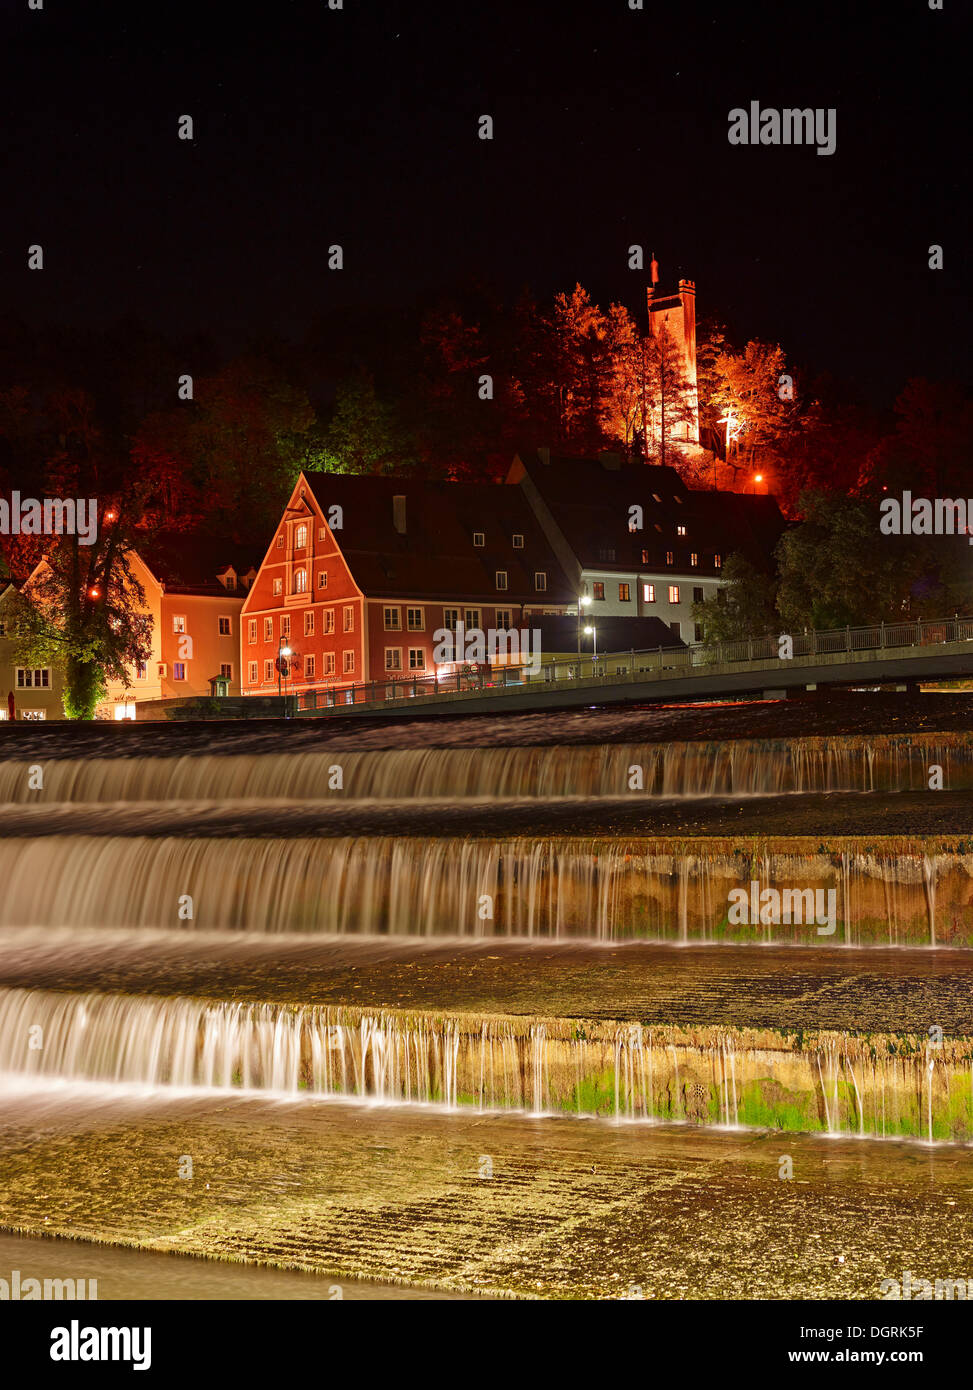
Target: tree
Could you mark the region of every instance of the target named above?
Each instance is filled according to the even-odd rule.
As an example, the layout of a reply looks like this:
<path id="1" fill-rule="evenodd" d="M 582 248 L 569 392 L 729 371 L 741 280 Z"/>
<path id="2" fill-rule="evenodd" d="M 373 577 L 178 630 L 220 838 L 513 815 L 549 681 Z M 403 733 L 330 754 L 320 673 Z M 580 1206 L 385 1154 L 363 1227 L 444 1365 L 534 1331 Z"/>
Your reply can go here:
<path id="1" fill-rule="evenodd" d="M 779 626 L 775 610 L 775 579 L 755 566 L 740 551 L 727 555 L 722 572 L 724 584 L 712 599 L 694 603 L 692 610 L 694 621 L 702 626 L 704 643 L 714 645 L 719 642 L 763 637 L 777 630 Z"/>
<path id="2" fill-rule="evenodd" d="M 368 373 L 360 373 L 338 385 L 332 419 L 321 433 L 319 446 L 311 452 L 316 456 L 314 466 L 330 472 L 357 474 L 377 474 L 399 471 L 410 461 L 408 444 L 403 432 L 398 428 L 393 410 L 377 397 L 373 380 Z"/>

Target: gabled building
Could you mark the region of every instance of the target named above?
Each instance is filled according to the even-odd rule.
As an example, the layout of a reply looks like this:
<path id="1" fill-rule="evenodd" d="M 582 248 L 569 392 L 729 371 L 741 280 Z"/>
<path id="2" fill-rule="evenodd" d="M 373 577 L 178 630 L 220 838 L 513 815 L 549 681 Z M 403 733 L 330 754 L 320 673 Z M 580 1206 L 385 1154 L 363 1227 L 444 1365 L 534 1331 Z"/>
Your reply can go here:
<path id="1" fill-rule="evenodd" d="M 596 623 L 599 616 L 656 618 L 665 623 L 676 638 L 689 642 L 701 638 L 692 619 L 692 603 L 710 599 L 722 585 L 722 563 L 729 552 L 740 551 L 760 567 L 769 567 L 773 550 L 787 524 L 772 496 L 689 490 L 675 469 L 623 461 L 619 455 L 606 453 L 595 459 L 552 456 L 550 450 L 539 449 L 516 454 L 506 480 L 525 495 L 575 594 L 589 600 L 584 610 Z"/>
<path id="2" fill-rule="evenodd" d="M 503 486 L 315 473 L 300 476 L 242 609 L 243 694 L 270 694 L 283 687 L 285 663 L 288 693 L 346 687 L 366 681 L 429 676 L 447 664 L 434 662 L 436 630 L 509 628 L 522 626 L 534 614 L 569 612 L 577 597 L 523 492 Z"/>
<path id="3" fill-rule="evenodd" d="M 226 695 L 239 694 L 239 620 L 245 594 L 256 572 L 251 557 L 236 552 L 230 559 L 217 541 L 198 534 L 174 533 L 153 538 L 141 553 L 132 554 L 132 570 L 144 593 L 144 608 L 152 619 L 151 650 L 146 660 L 131 667 L 126 681 L 111 681 L 96 716 L 100 718 L 137 718 L 137 705 L 144 701 L 213 694 L 218 681 Z M 64 673 L 60 666 L 25 667 L 14 658 L 15 644 L 8 631 L 3 608 L 14 587 L 11 583 L 0 595 L 0 719 L 8 718 L 11 695 L 17 719 L 63 719 Z M 27 595 L 46 562 L 41 561 L 21 588 Z"/>

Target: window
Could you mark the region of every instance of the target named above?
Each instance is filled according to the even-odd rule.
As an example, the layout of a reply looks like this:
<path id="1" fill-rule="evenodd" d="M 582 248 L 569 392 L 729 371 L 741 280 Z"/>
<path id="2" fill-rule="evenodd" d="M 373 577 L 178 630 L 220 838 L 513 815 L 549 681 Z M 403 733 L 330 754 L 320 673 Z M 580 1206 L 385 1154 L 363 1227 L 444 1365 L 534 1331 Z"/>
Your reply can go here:
<path id="1" fill-rule="evenodd" d="M 686 536 L 687 533 L 685 525 L 678 525 L 676 529 L 677 529 L 677 536 Z"/>
<path id="2" fill-rule="evenodd" d="M 255 644 L 257 640 L 257 619 L 250 619 L 248 622 L 248 642 L 251 644 Z"/>
<path id="3" fill-rule="evenodd" d="M 601 548 L 598 552 L 598 557 L 601 562 L 614 562 L 616 558 L 616 552 L 615 548 Z"/>
<path id="4" fill-rule="evenodd" d="M 512 544 L 513 548 L 518 549 L 524 548 L 524 536 L 520 533 L 514 533 L 512 536 Z"/>
<path id="5" fill-rule="evenodd" d="M 698 567 L 698 553 L 692 552 L 690 556 L 690 561 L 691 567 Z"/>
<path id="6" fill-rule="evenodd" d="M 224 582 L 227 590 L 235 590 L 236 586 L 236 576 L 233 574 L 226 574 Z"/>
<path id="7" fill-rule="evenodd" d="M 423 649 L 419 648 L 409 648 L 409 669 L 413 671 L 420 671 L 425 669 L 425 658 Z"/>
<path id="8" fill-rule="evenodd" d="M 221 663 L 220 668 L 220 676 L 232 681 L 233 677 L 233 670 L 232 663 Z"/>
<path id="9" fill-rule="evenodd" d="M 506 571 L 498 570 L 495 575 L 495 581 L 497 590 L 504 591 L 508 589 L 508 576 Z"/>
<path id="10" fill-rule="evenodd" d="M 468 630 L 469 628 L 479 629 L 480 625 L 480 610 L 477 608 L 469 608 L 465 610 L 465 624 Z"/>
<path id="11" fill-rule="evenodd" d="M 385 631 L 397 631 L 401 630 L 401 609 L 397 606 L 387 606 L 383 609 L 384 627 Z"/>
<path id="12" fill-rule="evenodd" d="M 721 568 L 722 564 L 722 558 L 720 554 L 714 554 L 714 568 Z"/>
<path id="13" fill-rule="evenodd" d="M 354 606 L 349 605 L 343 608 L 343 631 L 347 633 L 354 630 Z"/>
<path id="14" fill-rule="evenodd" d="M 424 610 L 420 607 L 408 607 L 406 611 L 407 617 L 407 627 L 409 631 L 416 632 L 424 631 Z"/>
<path id="15" fill-rule="evenodd" d="M 296 527 L 295 534 L 295 549 L 304 549 L 307 545 L 307 527 L 304 523 Z"/>
<path id="16" fill-rule="evenodd" d="M 323 632 L 326 634 L 334 633 L 335 629 L 335 610 L 331 608 L 324 610 L 323 616 Z"/>
<path id="17" fill-rule="evenodd" d="M 176 634 L 185 634 L 186 630 L 186 620 L 184 615 L 173 615 L 173 632 Z"/>
<path id="18" fill-rule="evenodd" d="M 534 574 L 535 589 L 538 591 L 547 591 L 547 573 L 543 571 L 539 571 Z"/>
<path id="19" fill-rule="evenodd" d="M 508 609 L 498 609 L 496 611 L 496 629 L 504 631 L 510 630 L 512 623 L 512 610 Z"/>
<path id="20" fill-rule="evenodd" d="M 231 635 L 231 619 L 227 616 L 220 616 L 218 619 L 218 629 L 220 635 Z"/>
<path id="21" fill-rule="evenodd" d="M 641 555 L 641 563 L 646 566 L 649 562 L 649 554 L 648 550 L 642 548 Z"/>
<path id="22" fill-rule="evenodd" d="M 313 610 L 306 610 L 304 614 L 304 636 L 314 635 L 315 630 L 315 615 Z"/>
<path id="23" fill-rule="evenodd" d="M 594 581 L 592 584 L 592 596 L 594 600 L 603 601 L 605 598 L 605 583 L 601 581 Z"/>
<path id="24" fill-rule="evenodd" d="M 693 603 L 699 603 L 704 601 L 704 590 L 702 586 L 693 586 Z"/>
<path id="25" fill-rule="evenodd" d="M 620 602 L 626 602 L 630 601 L 630 583 L 619 583 L 618 588 L 618 597 Z"/>
<path id="26" fill-rule="evenodd" d="M 279 550 L 284 547 L 284 538 L 283 534 L 279 534 L 277 538 L 276 542 L 276 546 Z"/>
<path id="27" fill-rule="evenodd" d="M 273 678 L 273 667 L 274 663 L 270 660 L 264 660 L 264 681 L 269 683 Z"/>
<path id="28" fill-rule="evenodd" d="M 660 495 L 654 492 L 652 495 L 656 503 L 661 504 L 662 500 Z"/>
<path id="29" fill-rule="evenodd" d="M 266 617 L 264 620 L 264 641 L 273 641 L 273 617 Z"/>
<path id="30" fill-rule="evenodd" d="M 474 547 L 481 548 L 485 546 L 485 533 L 481 532 L 473 532 L 473 543 Z"/>
<path id="31" fill-rule="evenodd" d="M 50 668 L 18 668 L 16 670 L 16 681 L 18 688 L 50 688 Z"/>
<path id="32" fill-rule="evenodd" d="M 306 656 L 304 664 L 304 673 L 306 678 L 314 678 L 316 671 L 316 665 L 314 654 Z"/>
<path id="33" fill-rule="evenodd" d="M 694 641 L 699 642 L 703 641 L 703 626 L 699 623 L 694 623 Z"/>
<path id="34" fill-rule="evenodd" d="M 37 721 L 46 720 L 46 712 L 41 709 L 22 709 L 20 712 L 21 719 L 26 720 Z"/>
<path id="35" fill-rule="evenodd" d="M 248 665 L 248 684 L 255 685 L 257 681 L 258 665 L 256 661 L 251 661 Z"/>
<path id="36" fill-rule="evenodd" d="M 674 563 L 674 552 L 670 551 L 666 551 L 666 564 L 671 567 Z"/>
<path id="37" fill-rule="evenodd" d="M 318 589 L 327 589 L 328 583 L 328 574 L 326 570 L 320 570 L 318 573 Z"/>
<path id="38" fill-rule="evenodd" d="M 173 662 L 173 681 L 180 681 L 185 680 L 186 676 L 186 664 L 182 662 Z"/>
<path id="39" fill-rule="evenodd" d="M 643 583 L 643 601 L 647 603 L 654 603 L 656 600 L 655 585 L 650 583 Z"/>
<path id="40" fill-rule="evenodd" d="M 400 671 L 402 668 L 402 648 L 385 648 L 385 668 L 386 672 Z"/>
<path id="41" fill-rule="evenodd" d="M 326 652 L 324 655 L 324 669 L 323 674 L 326 676 L 334 676 L 336 668 L 336 658 L 334 652 Z"/>
<path id="42" fill-rule="evenodd" d="M 144 661 L 137 661 L 135 664 L 135 673 L 136 679 L 146 679 L 147 675 L 147 663 Z"/>
<path id="43" fill-rule="evenodd" d="M 273 579 L 273 596 L 279 596 L 282 594 L 282 579 L 278 577 Z"/>
<path id="44" fill-rule="evenodd" d="M 678 585 L 670 585 L 668 588 L 668 599 L 670 604 L 680 604 L 680 590 Z"/>
<path id="45" fill-rule="evenodd" d="M 294 574 L 294 584 L 293 593 L 304 593 L 307 589 L 307 571 L 302 568 L 296 570 Z"/>
<path id="46" fill-rule="evenodd" d="M 445 629 L 455 633 L 459 617 L 459 608 L 444 608 L 443 613 L 443 625 Z"/>
<path id="47" fill-rule="evenodd" d="M 283 614 L 280 619 L 281 627 L 281 638 L 286 639 L 290 637 L 291 631 L 291 618 L 290 614 Z"/>
<path id="48" fill-rule="evenodd" d="M 345 650 L 343 653 L 343 671 L 345 674 L 354 673 L 355 667 L 355 654 L 353 650 Z"/>
<path id="49" fill-rule="evenodd" d="M 322 541 L 326 539 L 328 527 L 319 527 L 318 533 L 319 541 Z"/>
<path id="50" fill-rule="evenodd" d="M 681 639 L 681 624 L 677 621 L 669 623 L 670 629 L 675 637 Z"/>

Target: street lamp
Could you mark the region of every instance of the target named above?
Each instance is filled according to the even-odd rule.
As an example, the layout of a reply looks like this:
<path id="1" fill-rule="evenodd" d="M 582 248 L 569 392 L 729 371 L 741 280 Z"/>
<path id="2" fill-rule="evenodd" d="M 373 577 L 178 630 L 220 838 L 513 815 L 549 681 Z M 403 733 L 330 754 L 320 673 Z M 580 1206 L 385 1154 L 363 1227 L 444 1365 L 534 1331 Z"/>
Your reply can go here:
<path id="1" fill-rule="evenodd" d="M 584 631 L 585 635 L 590 635 L 593 639 L 593 660 L 597 661 L 597 629 L 593 626 L 585 626 Z"/>
<path id="2" fill-rule="evenodd" d="M 281 696 L 281 685 L 282 679 L 287 670 L 286 658 L 291 655 L 291 647 L 283 645 L 284 640 L 282 635 L 279 641 L 277 664 L 278 676 L 278 695 Z"/>
<path id="3" fill-rule="evenodd" d="M 581 656 L 581 634 L 582 612 L 583 607 L 589 606 L 592 600 L 590 596 L 586 594 L 578 597 L 577 622 L 577 652 L 579 663 Z"/>

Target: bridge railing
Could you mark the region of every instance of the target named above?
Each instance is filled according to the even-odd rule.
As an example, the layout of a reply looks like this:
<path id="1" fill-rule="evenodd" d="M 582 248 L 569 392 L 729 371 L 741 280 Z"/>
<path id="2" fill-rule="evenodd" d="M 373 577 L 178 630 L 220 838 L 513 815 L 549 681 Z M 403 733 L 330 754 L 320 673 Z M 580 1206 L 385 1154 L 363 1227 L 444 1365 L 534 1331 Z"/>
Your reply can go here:
<path id="1" fill-rule="evenodd" d="M 418 698 L 579 680 L 611 682 L 619 677 L 663 677 L 667 673 L 780 660 L 782 653 L 779 635 L 710 644 L 703 643 L 592 655 L 560 659 L 534 668 L 526 666 L 487 667 L 474 665 L 435 675 L 390 673 L 387 677 L 350 686 L 300 692 L 294 698 L 298 713 L 323 712 L 356 704 L 385 704 Z M 973 617 L 958 617 L 942 620 L 921 620 L 865 627 L 783 634 L 790 639 L 792 657 L 799 657 L 932 646 L 973 640 Z"/>

